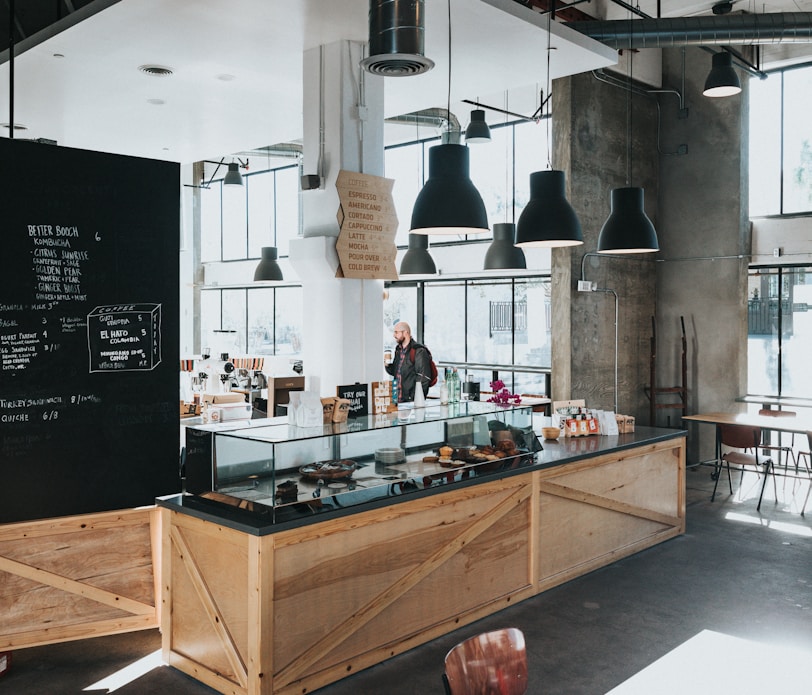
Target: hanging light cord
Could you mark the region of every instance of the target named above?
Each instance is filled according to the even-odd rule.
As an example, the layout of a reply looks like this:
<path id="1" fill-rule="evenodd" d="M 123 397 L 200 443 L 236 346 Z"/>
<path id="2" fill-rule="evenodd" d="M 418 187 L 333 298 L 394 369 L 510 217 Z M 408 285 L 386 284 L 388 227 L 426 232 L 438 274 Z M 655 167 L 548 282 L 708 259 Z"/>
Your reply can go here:
<path id="1" fill-rule="evenodd" d="M 633 51 L 631 38 L 633 30 L 632 24 L 634 20 L 630 11 L 629 17 L 630 25 L 630 29 L 629 33 L 630 37 L 629 58 L 629 88 L 627 91 L 627 164 L 626 187 L 631 186 L 632 168 L 632 94 L 633 72 Z"/>
<path id="2" fill-rule="evenodd" d="M 447 4 L 448 24 L 448 76 L 447 99 L 447 129 L 450 133 L 451 127 L 450 101 L 451 89 L 451 43 L 452 39 L 451 26 L 451 0 L 448 0 Z"/>
<path id="3" fill-rule="evenodd" d="M 550 72 L 551 58 L 551 26 L 552 16 L 555 12 L 555 0 L 553 1 L 553 11 L 548 14 L 548 26 L 547 49 L 547 73 L 546 77 L 547 87 L 547 103 L 549 104 L 546 122 L 547 144 L 547 161 L 548 169 L 553 170 L 551 153 L 552 149 L 551 131 L 550 127 L 552 103 L 551 102 L 551 76 Z"/>

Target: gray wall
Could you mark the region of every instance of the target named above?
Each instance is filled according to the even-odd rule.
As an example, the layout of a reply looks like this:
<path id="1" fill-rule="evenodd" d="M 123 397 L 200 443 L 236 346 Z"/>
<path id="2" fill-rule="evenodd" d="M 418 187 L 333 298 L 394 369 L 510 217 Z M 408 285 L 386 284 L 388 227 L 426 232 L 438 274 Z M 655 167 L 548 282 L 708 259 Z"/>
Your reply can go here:
<path id="1" fill-rule="evenodd" d="M 698 48 L 685 48 L 684 102 L 689 114 L 681 119 L 677 94 L 660 94 L 659 139 L 657 99 L 635 95 L 632 99 L 632 186 L 644 186 L 646 211 L 658 231 L 660 253 L 608 258 L 595 254 L 599 231 L 609 212 L 610 189 L 627 185 L 627 90 L 604 84 L 588 73 L 557 81 L 554 86 L 555 148 L 554 167 L 567 171 L 568 195 L 582 222 L 585 245 L 553 251 L 553 399 L 584 398 L 590 407 L 614 408 L 614 296 L 605 292 L 577 293 L 583 262 L 584 278 L 618 294 L 618 411 L 636 416 L 637 423 L 679 427 L 680 410 L 661 410 L 650 424 L 648 393 L 653 316 L 657 326 L 656 385 L 663 388 L 681 384 L 681 315 L 685 320 L 688 349 L 688 412 L 735 409 L 735 398 L 747 391 L 747 330 L 745 292 L 750 238 L 747 211 L 747 79 L 741 96 L 713 100 L 700 94 L 710 65 L 710 54 Z M 689 462 L 712 457 L 714 440 L 712 428 L 690 424 Z M 683 88 L 683 49 L 663 51 L 664 88 Z M 687 145 L 687 154 L 676 155 L 679 145 Z"/>
<path id="2" fill-rule="evenodd" d="M 663 121 L 663 150 L 675 149 L 678 144 L 687 144 L 688 152 L 685 156 L 661 156 L 658 232 L 660 244 L 656 278 L 658 341 L 657 377 L 660 386 L 678 385 L 680 378 L 680 316 L 684 316 L 688 343 L 688 363 L 689 413 L 736 409 L 735 398 L 747 392 L 747 320 L 745 300 L 750 243 L 748 215 L 747 139 L 748 135 L 747 78 L 742 76 L 742 95 L 712 99 L 701 94 L 710 64 L 710 54 L 698 48 L 685 48 L 685 99 L 689 117 L 678 119 L 676 99 L 661 97 Z M 713 428 L 691 424 L 688 431 L 701 435 L 690 437 L 689 462 L 713 456 Z M 671 49 L 663 52 L 664 84 L 680 88 L 682 77 L 682 49 Z M 666 424 L 665 418 L 676 411 L 662 411 L 657 424 Z"/>

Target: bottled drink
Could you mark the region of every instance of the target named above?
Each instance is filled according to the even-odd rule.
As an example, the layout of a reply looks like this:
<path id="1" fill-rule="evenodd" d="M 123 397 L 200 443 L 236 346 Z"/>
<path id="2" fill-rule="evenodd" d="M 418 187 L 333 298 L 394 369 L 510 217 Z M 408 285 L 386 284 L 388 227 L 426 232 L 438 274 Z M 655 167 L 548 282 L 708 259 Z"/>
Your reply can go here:
<path id="1" fill-rule="evenodd" d="M 461 383 L 459 379 L 459 375 L 456 367 L 454 367 L 451 374 L 449 388 L 449 402 L 456 403 L 460 402 L 461 394 Z"/>

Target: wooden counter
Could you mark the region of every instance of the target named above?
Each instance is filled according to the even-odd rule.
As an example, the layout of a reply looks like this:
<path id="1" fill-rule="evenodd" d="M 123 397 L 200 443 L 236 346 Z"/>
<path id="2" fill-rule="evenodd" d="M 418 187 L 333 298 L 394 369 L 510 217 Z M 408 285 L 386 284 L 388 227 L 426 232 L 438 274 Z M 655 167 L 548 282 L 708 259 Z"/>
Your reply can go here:
<path id="1" fill-rule="evenodd" d="M 181 499 L 161 501 L 163 538 L 161 603 L 164 661 L 222 693 L 256 695 L 307 693 L 570 579 L 685 532 L 685 432 L 639 427 L 636 434 L 549 443 L 534 466 L 442 489 L 413 493 L 395 501 L 275 531 L 184 506 Z"/>

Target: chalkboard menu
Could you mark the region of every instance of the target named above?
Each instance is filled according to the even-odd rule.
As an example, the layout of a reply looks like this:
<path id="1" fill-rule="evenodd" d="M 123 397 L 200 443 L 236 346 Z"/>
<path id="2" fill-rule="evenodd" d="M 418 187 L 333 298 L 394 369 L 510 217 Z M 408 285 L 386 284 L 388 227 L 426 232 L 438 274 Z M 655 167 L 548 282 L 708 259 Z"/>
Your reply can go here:
<path id="1" fill-rule="evenodd" d="M 0 139 L 0 188 L 4 200 L 0 220 L 0 372 L 0 523 L 127 508 L 152 503 L 156 496 L 178 492 L 179 417 L 178 412 L 179 318 L 179 165 L 15 140 Z"/>
<path id="2" fill-rule="evenodd" d="M 351 419 L 368 415 L 369 411 L 369 384 L 364 384 L 356 383 L 352 385 L 337 386 L 337 397 L 349 400 L 350 404 L 348 416 Z"/>

